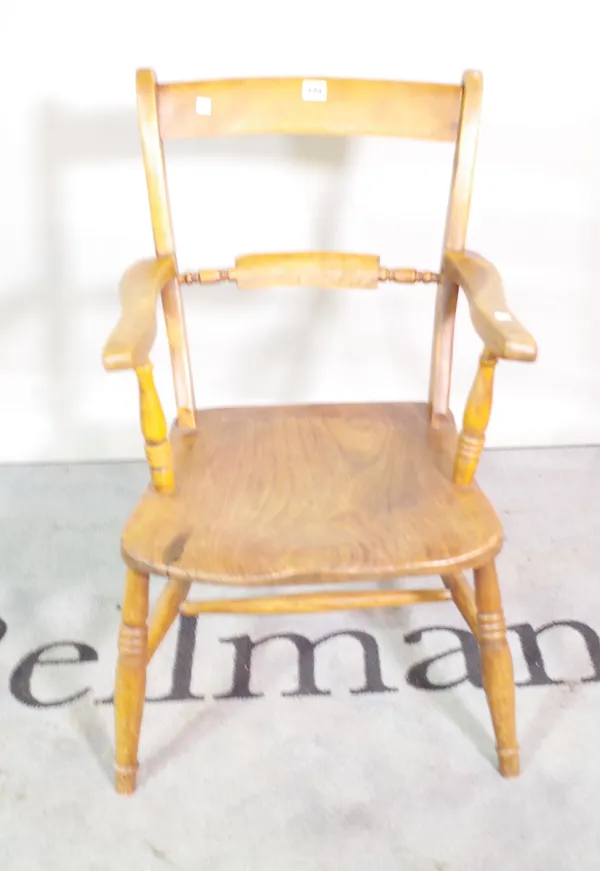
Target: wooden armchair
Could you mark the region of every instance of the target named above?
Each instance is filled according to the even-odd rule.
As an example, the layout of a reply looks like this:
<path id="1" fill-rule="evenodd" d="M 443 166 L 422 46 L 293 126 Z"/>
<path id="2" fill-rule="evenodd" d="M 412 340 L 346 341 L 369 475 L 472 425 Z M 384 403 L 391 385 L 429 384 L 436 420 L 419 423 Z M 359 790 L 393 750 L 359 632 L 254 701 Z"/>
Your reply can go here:
<path id="1" fill-rule="evenodd" d="M 116 681 L 116 790 L 128 794 L 136 788 L 138 742 L 144 704 L 146 666 L 177 616 L 222 612 L 264 614 L 386 607 L 452 599 L 480 644 L 483 679 L 495 732 L 501 775 L 518 775 L 519 761 L 515 725 L 513 672 L 494 560 L 502 545 L 502 529 L 494 510 L 473 480 L 490 416 L 494 370 L 499 358 L 533 362 L 537 344 L 507 307 L 499 274 L 487 260 L 464 249 L 478 134 L 483 77 L 477 72 L 466 72 L 461 86 L 380 81 L 265 79 L 158 84 L 152 70 L 137 72 L 138 112 L 156 255 L 129 268 L 120 285 L 122 314 L 103 351 L 106 370 L 134 370 L 139 383 L 141 421 L 151 481 L 122 533 L 122 553 L 127 569 Z M 381 267 L 378 256 L 328 252 L 242 256 L 228 269 L 178 273 L 162 147 L 165 139 L 256 133 L 395 136 L 455 142 L 455 156 L 440 273 Z M 429 399 L 427 403 L 354 404 L 198 410 L 195 404 L 181 293 L 182 285 L 233 282 L 242 290 L 285 285 L 375 289 L 382 281 L 435 283 L 437 287 Z M 483 348 L 459 435 L 448 405 L 458 287 L 463 288 Z M 165 314 L 177 405 L 177 418 L 169 434 L 148 358 L 155 336 L 159 297 Z M 192 582 L 251 587 L 294 585 L 293 593 L 217 601 L 187 601 Z M 385 589 L 338 592 L 335 583 L 433 574 L 441 576 L 440 589 Z M 150 572 L 167 578 L 147 628 Z M 321 593 L 297 592 L 299 584 L 324 584 Z M 462 571 L 474 571 L 474 592 Z"/>

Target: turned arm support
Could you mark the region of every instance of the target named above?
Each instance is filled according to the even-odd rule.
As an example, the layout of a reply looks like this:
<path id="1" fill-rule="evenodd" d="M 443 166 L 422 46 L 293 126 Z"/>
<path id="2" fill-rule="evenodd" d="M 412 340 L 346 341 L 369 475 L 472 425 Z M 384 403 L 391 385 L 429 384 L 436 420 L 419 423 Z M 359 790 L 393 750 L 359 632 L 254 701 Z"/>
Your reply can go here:
<path id="1" fill-rule="evenodd" d="M 458 441 L 455 458 L 453 474 L 453 482 L 460 486 L 467 486 L 471 484 L 474 478 L 485 441 L 485 435 L 491 414 L 493 391 L 493 382 L 497 357 L 485 349 L 480 358 L 478 370 L 468 397 L 463 418 L 463 425 Z"/>
<path id="2" fill-rule="evenodd" d="M 485 435 L 491 414 L 495 368 L 498 358 L 533 362 L 537 356 L 537 346 L 534 339 L 519 322 L 508 308 L 500 275 L 493 265 L 477 254 L 465 251 L 451 251 L 444 255 L 443 272 L 451 281 L 463 288 L 469 304 L 471 320 L 476 331 L 484 343 L 484 350 L 480 358 L 478 369 L 466 405 L 454 463 L 453 482 L 460 486 L 469 486 L 473 481 L 485 441 Z"/>
<path id="3" fill-rule="evenodd" d="M 176 278 L 177 273 L 174 258 L 169 256 L 138 262 L 126 271 L 120 283 L 121 317 L 106 342 L 102 357 L 104 366 L 108 371 L 134 369 L 138 380 L 140 403 L 140 423 L 145 442 L 145 451 L 151 473 L 152 486 L 160 493 L 171 493 L 174 488 L 174 478 L 170 443 L 168 437 L 166 420 L 153 378 L 153 367 L 149 360 L 149 354 L 156 336 L 157 324 L 156 313 L 158 296 L 167 283 Z"/>

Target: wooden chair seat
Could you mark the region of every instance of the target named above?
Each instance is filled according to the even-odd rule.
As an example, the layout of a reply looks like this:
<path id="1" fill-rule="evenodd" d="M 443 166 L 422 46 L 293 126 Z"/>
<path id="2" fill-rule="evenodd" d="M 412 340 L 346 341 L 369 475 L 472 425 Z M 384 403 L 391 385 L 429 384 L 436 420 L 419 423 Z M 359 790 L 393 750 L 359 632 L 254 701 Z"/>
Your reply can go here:
<path id="1" fill-rule="evenodd" d="M 453 418 L 432 430 L 426 403 L 361 404 L 219 409 L 197 412 L 197 430 L 185 432 L 174 426 L 171 437 L 176 487 L 169 497 L 148 489 L 124 530 L 122 545 L 125 561 L 136 570 L 196 581 L 238 585 L 396 578 L 405 575 L 437 574 L 473 566 L 498 554 L 503 534 L 497 515 L 477 485 L 465 490 L 452 485 L 452 472 L 457 436 Z"/>

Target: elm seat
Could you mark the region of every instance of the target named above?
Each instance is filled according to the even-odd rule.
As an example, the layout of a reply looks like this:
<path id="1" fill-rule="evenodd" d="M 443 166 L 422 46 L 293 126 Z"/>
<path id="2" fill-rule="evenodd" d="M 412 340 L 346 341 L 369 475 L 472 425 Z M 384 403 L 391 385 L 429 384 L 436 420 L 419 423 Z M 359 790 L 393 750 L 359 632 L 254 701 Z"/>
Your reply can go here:
<path id="1" fill-rule="evenodd" d="M 478 486 L 460 490 L 451 483 L 457 436 L 453 418 L 432 431 L 427 403 L 392 403 L 215 409 L 196 412 L 196 431 L 183 431 L 175 425 L 171 432 L 176 489 L 168 497 L 148 488 L 123 531 L 122 550 L 126 563 L 136 570 L 219 584 L 243 585 L 384 579 L 466 569 L 499 553 L 503 531 L 494 510 Z"/>

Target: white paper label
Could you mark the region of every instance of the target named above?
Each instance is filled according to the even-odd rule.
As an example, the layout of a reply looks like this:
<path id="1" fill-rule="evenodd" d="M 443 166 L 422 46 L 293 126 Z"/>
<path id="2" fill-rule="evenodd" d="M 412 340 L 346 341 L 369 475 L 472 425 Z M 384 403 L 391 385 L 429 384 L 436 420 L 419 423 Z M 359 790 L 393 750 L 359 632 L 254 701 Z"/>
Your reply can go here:
<path id="1" fill-rule="evenodd" d="M 506 322 L 511 320 L 512 319 L 510 313 L 506 312 L 498 311 L 496 311 L 494 315 L 496 319 L 496 320 Z"/>
<path id="2" fill-rule="evenodd" d="M 196 99 L 196 114 L 203 116 L 210 116 L 212 113 L 212 101 L 210 97 L 198 96 Z"/>
<path id="3" fill-rule="evenodd" d="M 326 80 L 319 80 L 305 79 L 302 83 L 302 99 L 308 101 L 325 102 L 327 99 L 327 84 Z"/>

